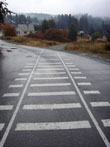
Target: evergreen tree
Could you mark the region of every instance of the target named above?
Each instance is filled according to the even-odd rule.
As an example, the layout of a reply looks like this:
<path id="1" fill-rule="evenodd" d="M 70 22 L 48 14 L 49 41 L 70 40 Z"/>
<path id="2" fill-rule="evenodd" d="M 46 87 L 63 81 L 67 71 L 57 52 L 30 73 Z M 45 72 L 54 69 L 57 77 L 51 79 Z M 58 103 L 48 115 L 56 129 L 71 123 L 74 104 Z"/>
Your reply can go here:
<path id="1" fill-rule="evenodd" d="M 48 22 L 49 29 L 50 28 L 56 28 L 56 25 L 54 20 L 52 19 L 51 18 Z"/>
<path id="2" fill-rule="evenodd" d="M 49 29 L 48 21 L 46 20 L 45 19 L 42 23 L 42 25 L 41 29 L 44 34 L 46 30 Z"/>
<path id="3" fill-rule="evenodd" d="M 75 25 L 73 24 L 72 23 L 69 29 L 69 32 L 68 37 L 70 40 L 75 41 L 77 40 L 77 30 Z"/>

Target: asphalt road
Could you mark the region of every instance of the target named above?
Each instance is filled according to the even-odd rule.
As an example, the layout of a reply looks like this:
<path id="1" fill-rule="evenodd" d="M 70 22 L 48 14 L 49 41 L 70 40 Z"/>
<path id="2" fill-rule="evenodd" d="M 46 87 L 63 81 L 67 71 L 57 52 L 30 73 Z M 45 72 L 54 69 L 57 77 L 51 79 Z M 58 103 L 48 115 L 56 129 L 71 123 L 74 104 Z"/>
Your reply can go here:
<path id="1" fill-rule="evenodd" d="M 99 61 L 85 57 L 67 53 L 63 52 L 40 48 L 30 47 L 20 45 L 16 45 L 7 43 L 0 41 L 0 46 L 4 47 L 3 48 L 3 54 L 0 58 L 0 141 L 0 147 L 106 147 L 110 147 L 110 64 L 103 63 Z"/>

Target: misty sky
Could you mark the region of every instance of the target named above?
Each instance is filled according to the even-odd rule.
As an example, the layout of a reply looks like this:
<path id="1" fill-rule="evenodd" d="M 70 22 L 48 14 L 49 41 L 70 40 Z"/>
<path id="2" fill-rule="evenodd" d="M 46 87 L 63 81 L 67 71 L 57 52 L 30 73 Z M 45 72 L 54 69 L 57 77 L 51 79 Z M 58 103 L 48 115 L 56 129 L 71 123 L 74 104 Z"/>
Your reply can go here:
<path id="1" fill-rule="evenodd" d="M 20 12 L 20 13 L 24 12 L 28 13 L 33 12 L 39 13 L 56 14 L 70 14 L 68 13 L 74 14 L 87 13 L 94 16 L 100 16 L 105 17 L 103 16 L 110 17 L 110 0 L 6 0 L 8 4 L 8 8 L 13 11 L 16 12 Z"/>

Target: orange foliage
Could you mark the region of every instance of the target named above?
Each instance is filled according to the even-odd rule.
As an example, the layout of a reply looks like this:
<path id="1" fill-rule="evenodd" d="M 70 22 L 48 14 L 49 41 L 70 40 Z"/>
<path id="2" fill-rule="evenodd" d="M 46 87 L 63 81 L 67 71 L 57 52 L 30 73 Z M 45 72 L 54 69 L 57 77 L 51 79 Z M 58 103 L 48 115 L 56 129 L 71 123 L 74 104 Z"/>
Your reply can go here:
<path id="1" fill-rule="evenodd" d="M 62 30 L 54 29 L 56 28 L 53 28 L 46 30 L 45 35 L 45 39 L 50 40 L 58 41 L 63 42 L 69 42 L 70 41 L 67 37 L 67 32 Z"/>
<path id="2" fill-rule="evenodd" d="M 40 31 L 39 31 L 35 33 L 29 33 L 31 34 L 27 35 L 27 37 L 40 39 L 44 39 L 44 34 Z"/>
<path id="3" fill-rule="evenodd" d="M 4 36 L 16 36 L 16 31 L 15 27 L 10 25 L 11 24 L 5 23 L 2 25 L 2 29 Z"/>

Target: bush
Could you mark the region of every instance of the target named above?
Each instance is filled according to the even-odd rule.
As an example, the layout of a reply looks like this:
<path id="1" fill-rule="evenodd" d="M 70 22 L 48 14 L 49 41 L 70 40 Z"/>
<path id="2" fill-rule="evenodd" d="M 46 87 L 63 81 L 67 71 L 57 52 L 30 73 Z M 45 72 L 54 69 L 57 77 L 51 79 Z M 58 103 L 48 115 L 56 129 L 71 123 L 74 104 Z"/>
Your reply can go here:
<path id="1" fill-rule="evenodd" d="M 70 41 L 67 37 L 67 33 L 65 31 L 56 29 L 54 28 L 46 30 L 44 37 L 45 35 L 45 39 L 50 40 L 58 41 L 65 42 L 69 42 Z"/>
<path id="2" fill-rule="evenodd" d="M 106 43 L 108 44 L 105 44 L 105 49 L 106 51 L 110 51 L 110 43 Z"/>
<path id="3" fill-rule="evenodd" d="M 27 37 L 39 39 L 44 39 L 44 34 L 40 31 L 36 32 L 38 33 L 31 33 L 28 35 L 27 36 Z"/>
<path id="4" fill-rule="evenodd" d="M 11 24 L 5 23 L 2 25 L 2 29 L 4 36 L 16 36 L 16 31 L 15 27 L 10 25 Z"/>

